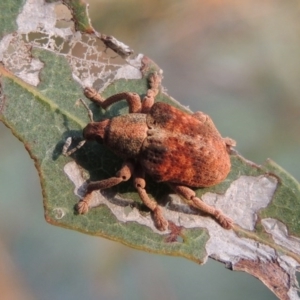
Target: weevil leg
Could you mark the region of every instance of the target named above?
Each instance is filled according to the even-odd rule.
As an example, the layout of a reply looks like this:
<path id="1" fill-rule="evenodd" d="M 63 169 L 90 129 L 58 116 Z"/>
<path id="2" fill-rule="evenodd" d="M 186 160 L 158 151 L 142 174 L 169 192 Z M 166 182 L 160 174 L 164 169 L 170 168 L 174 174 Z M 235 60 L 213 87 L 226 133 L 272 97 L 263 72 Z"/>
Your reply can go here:
<path id="1" fill-rule="evenodd" d="M 227 151 L 230 155 L 231 149 L 231 148 L 236 146 L 236 141 L 228 137 L 224 137 L 226 138 L 223 138 L 224 143 L 225 142 L 227 150 Z"/>
<path id="2" fill-rule="evenodd" d="M 200 111 L 198 111 L 194 113 L 193 112 L 192 116 L 202 122 L 205 123 L 206 121 L 209 117 L 209 116 L 204 113 Z"/>
<path id="3" fill-rule="evenodd" d="M 207 115 L 200 111 L 196 111 L 192 116 L 197 119 L 204 123 L 208 124 L 214 131 L 218 131 L 211 118 Z M 231 148 L 236 146 L 236 141 L 228 137 L 224 137 L 223 140 L 226 146 L 228 154 L 229 153 L 231 152 Z"/>
<path id="4" fill-rule="evenodd" d="M 102 108 L 105 109 L 109 107 L 111 105 L 122 100 L 126 100 L 128 104 L 129 108 L 129 113 L 136 113 L 140 112 L 142 107 L 141 102 L 140 96 L 136 93 L 126 92 L 116 94 L 111 96 L 106 99 L 102 98 L 102 97 L 95 89 L 88 87 L 87 86 L 84 90 L 84 95 L 93 102 L 98 105 Z"/>
<path id="5" fill-rule="evenodd" d="M 161 85 L 162 76 L 156 73 L 156 72 L 151 74 L 150 74 L 148 79 L 148 83 L 150 87 L 150 89 L 148 89 L 146 95 L 143 99 L 142 106 L 142 113 L 148 113 L 153 105 L 155 100 L 155 98 L 159 92 Z"/>
<path id="6" fill-rule="evenodd" d="M 228 229 L 228 230 L 233 228 L 233 221 L 219 210 L 207 204 L 197 197 L 195 191 L 185 186 L 178 185 L 174 184 L 170 184 L 171 188 L 178 194 L 182 196 L 191 202 L 190 204 L 194 207 L 200 210 L 205 213 L 212 215 L 220 224 L 224 229 Z"/>
<path id="7" fill-rule="evenodd" d="M 145 179 L 144 178 L 139 176 L 140 177 L 135 177 L 134 181 L 135 187 L 136 188 L 141 199 L 146 206 L 153 212 L 153 216 L 155 224 L 158 229 L 162 231 L 166 230 L 168 227 L 168 221 L 164 218 L 162 210 L 160 206 L 154 200 L 149 197 L 145 189 L 146 183 Z"/>
<path id="8" fill-rule="evenodd" d="M 100 190 L 109 188 L 114 186 L 124 181 L 128 181 L 131 177 L 134 169 L 133 164 L 130 162 L 124 162 L 121 169 L 118 171 L 115 177 L 113 177 L 99 181 L 95 181 L 91 182 L 87 185 L 85 197 L 77 203 L 76 208 L 76 209 L 79 214 L 84 214 L 88 212 L 92 198 L 92 192 L 96 190 Z"/>

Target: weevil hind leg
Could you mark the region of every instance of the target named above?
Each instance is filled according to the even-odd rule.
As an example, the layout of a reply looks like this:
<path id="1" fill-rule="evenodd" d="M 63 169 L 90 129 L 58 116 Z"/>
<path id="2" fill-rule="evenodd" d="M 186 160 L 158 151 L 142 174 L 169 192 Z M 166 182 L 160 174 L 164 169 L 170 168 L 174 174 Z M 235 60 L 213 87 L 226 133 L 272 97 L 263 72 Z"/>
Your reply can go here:
<path id="1" fill-rule="evenodd" d="M 140 172 L 139 176 L 136 176 L 134 179 L 135 188 L 136 188 L 141 199 L 146 206 L 152 211 L 153 215 L 154 222 L 157 228 L 161 231 L 163 231 L 167 229 L 169 224 L 167 220 L 164 218 L 163 213 L 161 207 L 157 204 L 155 200 L 151 199 L 148 195 L 145 189 L 146 185 L 146 182 L 142 173 Z"/>
<path id="2" fill-rule="evenodd" d="M 228 229 L 228 230 L 233 228 L 233 221 L 228 217 L 221 211 L 207 204 L 197 197 L 195 191 L 185 186 L 173 184 L 170 184 L 170 186 L 175 192 L 191 202 L 190 204 L 194 207 L 202 211 L 203 212 L 213 216 L 219 223 L 224 229 Z"/>
<path id="3" fill-rule="evenodd" d="M 161 87 L 161 84 L 162 76 L 156 72 L 155 72 L 151 74 L 150 74 L 148 79 L 148 83 L 150 88 L 147 91 L 146 95 L 143 99 L 142 106 L 142 113 L 148 113 L 153 105 L 155 101 L 155 98 L 159 92 Z"/>
<path id="4" fill-rule="evenodd" d="M 76 209 L 79 214 L 83 214 L 87 213 L 90 207 L 92 199 L 92 195 L 93 191 L 98 190 L 106 189 L 114 186 L 117 185 L 122 182 L 127 181 L 131 178 L 133 171 L 133 164 L 130 162 L 124 162 L 121 169 L 118 171 L 115 177 L 110 177 L 110 178 L 98 181 L 93 181 L 87 184 L 86 193 L 83 199 L 78 202 L 76 206 Z"/>

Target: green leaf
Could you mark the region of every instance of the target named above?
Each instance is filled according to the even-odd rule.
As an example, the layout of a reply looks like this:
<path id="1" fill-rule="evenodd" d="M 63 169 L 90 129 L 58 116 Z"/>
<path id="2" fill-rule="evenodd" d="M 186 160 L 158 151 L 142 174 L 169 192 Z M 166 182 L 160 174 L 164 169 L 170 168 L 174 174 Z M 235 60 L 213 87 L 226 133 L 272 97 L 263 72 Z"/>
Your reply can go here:
<path id="1" fill-rule="evenodd" d="M 258 277 L 278 296 L 296 294 L 294 275 L 300 261 L 300 185 L 295 179 L 270 160 L 262 167 L 248 161 L 236 153 L 231 154 L 232 169 L 227 179 L 215 187 L 199 189 L 195 192 L 204 201 L 220 209 L 235 221 L 233 230 L 224 230 L 210 216 L 203 216 L 186 205 L 165 186 L 147 179 L 147 192 L 162 205 L 164 214 L 171 223 L 171 230 L 160 232 L 155 228 L 150 213 L 143 206 L 131 182 L 125 183 L 96 195 L 94 200 L 98 207 L 91 209 L 87 215 L 76 215 L 74 207 L 82 195 L 86 179 L 99 180 L 114 175 L 123 162 L 104 146 L 89 142 L 71 157 L 63 157 L 62 149 L 67 137 L 72 136 L 75 146 L 82 138 L 82 130 L 89 121 L 86 110 L 77 100 L 84 97 L 82 88 L 88 85 L 98 89 L 104 97 L 125 91 L 135 92 L 143 96 L 147 90 L 147 80 L 149 73 L 161 70 L 153 61 L 142 55 L 130 56 L 126 46 L 114 39 L 111 45 L 91 29 L 85 4 L 79 1 L 80 13 L 74 1 L 69 1 L 68 6 L 82 32 L 71 33 L 73 23 L 70 16 L 68 27 L 49 21 L 56 16 L 53 8 L 60 3 L 45 4 L 46 19 L 37 14 L 36 27 L 31 21 L 32 7 L 27 3 L 23 6 L 15 4 L 13 9 L 8 5 L 0 4 L 0 15 L 10 13 L 10 25 L 1 31 L 2 37 L 0 51 L 1 63 L 0 67 L 1 81 L 0 118 L 24 144 L 34 161 L 40 177 L 44 200 L 45 218 L 49 223 L 93 235 L 101 236 L 142 250 L 164 254 L 182 256 L 200 263 L 205 262 L 208 256 L 223 262 L 233 269 L 244 270 Z M 105 111 L 89 103 L 96 120 L 127 113 L 129 108 L 124 101 L 113 105 Z M 155 100 L 173 104 L 182 110 L 189 111 L 162 91 Z M 289 280 L 281 279 L 275 287 L 273 279 L 268 276 L 273 271 L 287 273 Z M 18 13 L 23 15 L 17 31 L 13 34 Z M 263 263 L 269 270 L 269 274 L 259 269 Z M 27 27 L 27 23 L 31 26 L 29 32 Z"/>
<path id="2" fill-rule="evenodd" d="M 4 0 L 0 2 L 0 38 L 1 38 L 7 33 L 9 33 L 17 29 L 16 19 L 23 5 L 24 1 L 25 0 L 20 0 L 12 1 L 8 0 Z"/>

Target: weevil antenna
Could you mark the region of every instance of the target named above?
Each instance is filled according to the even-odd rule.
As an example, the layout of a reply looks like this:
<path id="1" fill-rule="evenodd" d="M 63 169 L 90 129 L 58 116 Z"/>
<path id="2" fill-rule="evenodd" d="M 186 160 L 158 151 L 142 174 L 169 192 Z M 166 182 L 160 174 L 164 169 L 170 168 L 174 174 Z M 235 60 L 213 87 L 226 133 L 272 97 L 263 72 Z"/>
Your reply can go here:
<path id="1" fill-rule="evenodd" d="M 86 109 L 88 113 L 89 118 L 91 122 L 94 122 L 93 118 L 93 114 L 92 112 L 84 101 L 84 100 L 80 98 L 79 101 L 83 104 Z"/>
<path id="2" fill-rule="evenodd" d="M 77 146 L 72 149 L 68 151 L 69 148 L 72 142 L 72 138 L 70 137 L 67 138 L 62 150 L 62 154 L 65 156 L 69 156 L 73 154 L 73 153 L 79 149 L 85 144 L 86 140 L 81 140 L 83 141 L 79 142 Z M 84 101 L 80 97 L 79 101 L 83 104 L 86 109 L 88 113 L 89 118 L 91 122 L 94 122 L 93 118 L 93 114 L 92 112 Z"/>
<path id="3" fill-rule="evenodd" d="M 68 151 L 68 149 L 70 146 L 72 142 L 72 138 L 70 137 L 68 137 L 64 145 L 62 150 L 62 154 L 65 156 L 69 156 L 73 154 L 73 153 L 79 149 L 85 144 L 86 140 L 81 140 L 83 141 L 79 142 L 77 146 L 72 149 Z"/>

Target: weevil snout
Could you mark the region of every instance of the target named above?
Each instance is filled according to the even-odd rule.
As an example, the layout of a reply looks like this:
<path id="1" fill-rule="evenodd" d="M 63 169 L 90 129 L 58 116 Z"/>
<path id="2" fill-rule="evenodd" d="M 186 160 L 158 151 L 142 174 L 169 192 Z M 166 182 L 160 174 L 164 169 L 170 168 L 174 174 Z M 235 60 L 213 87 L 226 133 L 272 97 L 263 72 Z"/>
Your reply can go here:
<path id="1" fill-rule="evenodd" d="M 95 140 L 102 143 L 102 142 L 105 137 L 106 130 L 108 129 L 110 123 L 110 119 L 106 119 L 106 120 L 99 122 L 94 122 L 88 123 L 86 127 L 83 130 L 83 136 L 85 140 Z"/>

